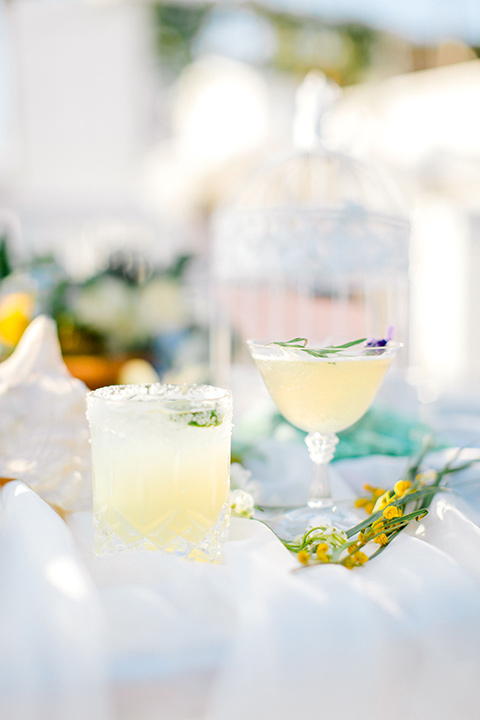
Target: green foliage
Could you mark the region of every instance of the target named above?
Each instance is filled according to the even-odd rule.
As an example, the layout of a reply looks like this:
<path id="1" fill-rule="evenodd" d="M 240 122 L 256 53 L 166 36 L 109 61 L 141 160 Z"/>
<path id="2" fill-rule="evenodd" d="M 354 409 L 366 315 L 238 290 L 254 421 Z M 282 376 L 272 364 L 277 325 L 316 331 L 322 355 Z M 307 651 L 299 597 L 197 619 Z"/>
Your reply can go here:
<path id="1" fill-rule="evenodd" d="M 179 5 L 166 2 L 158 2 L 152 5 L 156 47 L 159 59 L 175 75 L 193 60 L 192 46 L 195 39 L 212 6 L 209 4 Z"/>
<path id="2" fill-rule="evenodd" d="M 6 277 L 12 272 L 12 268 L 9 256 L 7 241 L 7 236 L 3 234 L 0 238 L 0 280 Z"/>
<path id="3" fill-rule="evenodd" d="M 336 24 L 326 21 L 320 17 L 304 13 L 284 12 L 252 2 L 243 6 L 271 24 L 276 39 L 275 50 L 269 64 L 271 68 L 282 73 L 302 77 L 311 70 L 319 69 L 341 85 L 352 84 L 360 81 L 371 60 L 371 52 L 379 33 L 366 26 L 356 23 L 342 23 Z M 156 49 L 162 68 L 176 77 L 193 59 L 193 49 L 195 41 L 209 15 L 216 10 L 216 5 L 210 2 L 177 5 L 170 2 L 157 1 L 152 7 Z M 326 34 L 335 35 L 338 43 L 344 50 L 340 57 L 330 57 L 324 46 Z"/>

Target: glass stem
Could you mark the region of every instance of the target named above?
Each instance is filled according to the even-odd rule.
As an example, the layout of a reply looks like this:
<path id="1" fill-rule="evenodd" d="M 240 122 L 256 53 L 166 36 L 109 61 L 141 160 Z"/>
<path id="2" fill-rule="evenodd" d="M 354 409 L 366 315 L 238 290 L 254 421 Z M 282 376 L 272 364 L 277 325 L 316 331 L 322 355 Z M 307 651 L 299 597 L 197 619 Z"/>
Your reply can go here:
<path id="1" fill-rule="evenodd" d="M 308 433 L 305 439 L 310 458 L 313 463 L 313 474 L 308 502 L 308 506 L 312 508 L 316 508 L 332 504 L 328 465 L 334 456 L 336 446 L 338 442 L 338 438 L 334 433 L 324 434 L 318 432 Z"/>

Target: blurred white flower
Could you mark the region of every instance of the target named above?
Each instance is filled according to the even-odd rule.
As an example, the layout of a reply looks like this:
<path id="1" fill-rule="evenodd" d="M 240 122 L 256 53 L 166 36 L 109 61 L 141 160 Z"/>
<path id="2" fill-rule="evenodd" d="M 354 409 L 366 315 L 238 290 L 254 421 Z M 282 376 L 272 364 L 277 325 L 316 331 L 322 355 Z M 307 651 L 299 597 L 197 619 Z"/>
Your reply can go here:
<path id="1" fill-rule="evenodd" d="M 184 327 L 188 319 L 181 285 L 179 281 L 171 278 L 159 277 L 151 280 L 139 289 L 136 309 L 138 326 L 145 334 L 150 336 L 162 331 Z"/>
<path id="2" fill-rule="evenodd" d="M 251 477 L 251 471 L 247 470 L 242 464 L 237 462 L 232 462 L 230 470 L 230 479 L 232 488 L 237 488 L 245 490 L 248 490 L 249 481 Z"/>
<path id="3" fill-rule="evenodd" d="M 139 337 L 139 330 L 135 321 L 136 316 L 135 309 L 135 295 L 133 289 L 120 279 L 107 275 L 93 283 L 85 285 L 79 292 L 74 305 L 74 310 L 78 322 L 103 335 L 119 339 L 124 343 L 135 342 Z"/>
<path id="4" fill-rule="evenodd" d="M 308 539 L 309 546 L 310 545 L 321 543 L 326 543 L 329 547 L 329 555 L 333 549 L 340 547 L 345 543 L 348 542 L 348 537 L 344 531 L 328 524 L 321 524 L 319 525 L 311 526 L 307 527 Z"/>
<path id="5" fill-rule="evenodd" d="M 118 384 L 153 383 L 159 382 L 159 377 L 151 363 L 142 358 L 133 358 L 124 362 L 118 373 Z"/>
<path id="6" fill-rule="evenodd" d="M 73 307 L 77 322 L 107 338 L 111 346 L 121 348 L 132 347 L 149 341 L 157 334 L 171 330 L 186 327 L 187 315 L 181 284 L 178 280 L 163 277 L 150 280 L 146 285 L 138 287 L 131 286 L 122 279 L 111 275 L 105 275 L 85 285 L 79 291 Z"/>
<path id="7" fill-rule="evenodd" d="M 436 481 L 438 473 L 434 470 L 432 469 L 428 469 L 430 470 L 422 471 L 421 476 L 422 484 L 430 484 Z"/>
<path id="8" fill-rule="evenodd" d="M 254 511 L 254 501 L 252 495 L 240 489 L 235 489 L 230 492 L 230 502 L 232 515 L 237 517 L 252 518 Z"/>
<path id="9" fill-rule="evenodd" d="M 230 476 L 230 480 L 231 488 L 241 490 L 248 494 L 252 497 L 254 502 L 258 504 L 258 498 L 261 497 L 261 485 L 259 482 L 252 478 L 252 472 L 244 467 L 241 463 L 234 462 L 231 463 Z"/>

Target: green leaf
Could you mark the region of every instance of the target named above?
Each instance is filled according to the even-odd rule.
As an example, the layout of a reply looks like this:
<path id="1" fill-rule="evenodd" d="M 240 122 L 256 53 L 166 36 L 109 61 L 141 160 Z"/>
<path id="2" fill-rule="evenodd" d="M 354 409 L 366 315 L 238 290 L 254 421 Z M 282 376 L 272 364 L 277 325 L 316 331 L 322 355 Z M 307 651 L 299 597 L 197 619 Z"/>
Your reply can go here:
<path id="1" fill-rule="evenodd" d="M 7 239 L 6 235 L 2 235 L 0 238 L 0 279 L 7 277 L 12 271 L 12 266 L 10 260 Z"/>

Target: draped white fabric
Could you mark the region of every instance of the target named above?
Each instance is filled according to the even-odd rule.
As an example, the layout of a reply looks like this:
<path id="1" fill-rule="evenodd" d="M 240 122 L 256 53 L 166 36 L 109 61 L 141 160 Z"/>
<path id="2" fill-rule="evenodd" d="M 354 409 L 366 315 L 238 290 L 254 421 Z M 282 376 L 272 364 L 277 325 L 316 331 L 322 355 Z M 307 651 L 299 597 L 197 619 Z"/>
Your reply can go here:
<path id="1" fill-rule="evenodd" d="M 352 571 L 336 566 L 316 566 L 291 572 L 300 566 L 268 528 L 256 521 L 234 519 L 223 565 L 192 564 L 156 552 L 94 556 L 90 512 L 71 514 L 66 524 L 34 492 L 18 481 L 3 487 L 0 497 L 0 561 L 2 581 L 0 595 L 0 717 L 18 720 L 48 719 L 147 720 L 160 717 L 169 720 L 243 720 L 348 717 L 375 720 L 388 716 L 390 720 L 476 720 L 480 701 L 480 529 L 474 521 L 476 509 L 453 495 L 437 496 L 426 519 L 401 536 L 374 561 Z M 399 461 L 379 457 L 337 463 L 337 468 L 352 485 L 383 472 L 386 482 L 396 478 Z"/>

